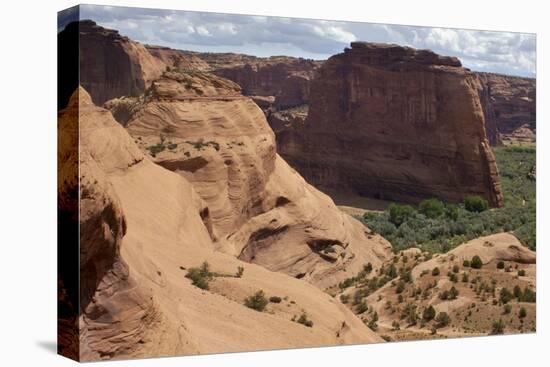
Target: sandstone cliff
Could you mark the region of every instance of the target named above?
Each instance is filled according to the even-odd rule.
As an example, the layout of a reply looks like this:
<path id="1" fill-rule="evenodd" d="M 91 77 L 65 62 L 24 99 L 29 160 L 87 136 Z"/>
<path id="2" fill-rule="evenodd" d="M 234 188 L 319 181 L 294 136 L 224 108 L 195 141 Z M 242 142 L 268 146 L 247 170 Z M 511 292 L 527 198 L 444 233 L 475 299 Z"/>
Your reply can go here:
<path id="1" fill-rule="evenodd" d="M 523 143 L 534 143 L 536 139 L 536 79 L 488 73 L 477 73 L 481 83 L 480 96 L 485 115 L 488 137 L 492 145 L 497 145 L 503 142 L 512 143 L 516 142 Z"/>
<path id="2" fill-rule="evenodd" d="M 141 93 L 149 84 L 152 79 L 156 79 L 167 66 L 159 59 L 152 56 L 143 45 L 120 35 L 118 31 L 104 28 L 89 20 L 71 23 L 58 35 L 59 43 L 58 47 L 62 49 L 75 46 L 69 42 L 74 34 L 78 34 L 80 54 L 80 68 L 79 73 L 80 83 L 90 94 L 94 103 L 99 105 L 110 99 L 126 95 L 136 95 Z"/>
<path id="3" fill-rule="evenodd" d="M 501 206 L 503 201 L 495 160 L 486 137 L 483 113 L 478 94 L 479 80 L 475 75 L 462 67 L 458 58 L 440 56 L 430 51 L 384 44 L 352 43 L 351 47 L 327 60 L 318 71 L 312 83 L 309 113 L 303 126 L 281 132 L 278 136 L 279 152 L 314 186 L 352 192 L 360 195 L 400 201 L 415 201 L 429 197 L 438 197 L 450 201 L 461 201 L 465 195 L 472 194 L 483 196 L 494 206 Z"/>
<path id="4" fill-rule="evenodd" d="M 140 148 L 158 164 L 185 177 L 207 204 L 211 223 L 210 233 L 218 249 L 246 261 L 256 263 L 274 271 L 279 271 L 311 282 L 321 287 L 333 285 L 369 262 L 375 266 L 389 255 L 390 245 L 379 236 L 366 235 L 360 223 L 338 210 L 330 198 L 312 187 L 280 158 L 276 151 L 274 133 L 269 127 L 262 112 L 251 99 L 242 95 L 237 84 L 209 73 L 193 72 L 188 73 L 168 72 L 152 84 L 126 126 Z"/>
<path id="5" fill-rule="evenodd" d="M 380 342 L 380 338 L 337 301 L 309 283 L 239 260 L 233 255 L 217 251 L 218 246 L 212 241 L 211 218 L 206 201 L 202 200 L 185 178 L 154 163 L 142 153 L 122 126 L 115 121 L 109 111 L 94 106 L 89 95 L 81 88 L 74 93 L 68 107 L 60 113 L 60 124 L 73 124 L 80 131 L 81 261 L 81 309 L 78 323 L 81 343 L 80 360 L 89 360 L 185 354 L 196 354 L 355 343 Z M 206 260 L 217 274 L 208 291 L 197 288 L 185 277 L 186 269 L 199 265 Z M 279 304 L 269 304 L 266 312 L 259 312 L 243 306 L 243 299 L 261 289 L 267 294 L 286 298 Z M 307 327 L 291 320 L 306 310 L 313 327 Z M 161 104 L 163 87 L 153 93 L 155 102 L 150 108 L 169 107 Z M 178 120 L 182 124 L 201 125 L 190 114 L 187 120 Z M 320 195 L 326 210 L 331 211 L 330 201 Z M 189 107 L 172 101 L 180 113 Z M 244 266 L 242 277 L 233 276 L 239 266 Z M 226 106 L 245 109 L 248 102 L 240 106 Z M 60 182 L 73 182 L 69 178 Z M 210 123 L 221 122 L 215 118 Z"/>

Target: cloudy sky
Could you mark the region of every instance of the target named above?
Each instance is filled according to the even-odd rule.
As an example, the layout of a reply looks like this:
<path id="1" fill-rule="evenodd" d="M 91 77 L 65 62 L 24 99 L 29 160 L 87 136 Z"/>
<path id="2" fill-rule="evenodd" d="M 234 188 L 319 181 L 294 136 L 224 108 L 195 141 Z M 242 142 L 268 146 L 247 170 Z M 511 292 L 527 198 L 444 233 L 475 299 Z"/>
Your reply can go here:
<path id="1" fill-rule="evenodd" d="M 325 59 L 334 54 L 339 53 L 353 41 L 383 42 L 431 49 L 439 54 L 456 56 L 460 58 L 464 66 L 476 70 L 534 77 L 536 72 L 536 38 L 534 34 L 480 31 L 440 28 L 420 27 L 276 17 L 208 13 L 89 5 L 85 5 L 81 7 L 80 19 L 92 19 L 102 26 L 119 30 L 121 34 L 143 43 L 162 45 L 178 49 L 217 52 L 236 52 L 260 56 L 285 55 L 317 59 Z"/>

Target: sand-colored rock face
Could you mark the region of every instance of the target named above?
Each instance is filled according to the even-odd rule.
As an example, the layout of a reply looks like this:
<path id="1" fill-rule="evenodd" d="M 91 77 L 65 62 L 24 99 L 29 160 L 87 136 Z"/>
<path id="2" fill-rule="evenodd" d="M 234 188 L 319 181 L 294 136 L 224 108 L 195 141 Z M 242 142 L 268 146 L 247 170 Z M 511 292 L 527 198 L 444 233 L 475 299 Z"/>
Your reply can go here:
<path id="1" fill-rule="evenodd" d="M 143 45 L 120 35 L 118 31 L 104 28 L 89 20 L 84 20 L 70 24 L 61 32 L 59 48 L 75 47 L 73 44 L 63 44 L 63 40 L 70 41 L 69 33 L 78 33 L 78 37 L 80 52 L 80 65 L 79 76 L 81 85 L 89 92 L 95 104 L 100 105 L 112 98 L 128 95 L 138 95 L 149 85 L 150 81 L 157 78 L 165 70 L 166 66 L 161 60 L 152 56 Z"/>
<path id="2" fill-rule="evenodd" d="M 480 96 L 485 115 L 488 137 L 492 145 L 497 145 L 503 142 L 518 143 L 534 143 L 536 139 L 536 80 L 532 78 L 526 78 L 488 73 L 477 73 L 481 84 Z"/>
<path id="3" fill-rule="evenodd" d="M 307 180 L 318 187 L 352 191 L 362 195 L 394 200 L 415 201 L 428 197 L 439 197 L 449 201 L 461 201 L 467 193 L 483 196 L 494 206 L 502 206 L 502 193 L 494 157 L 485 134 L 483 113 L 478 95 L 479 82 L 476 76 L 460 66 L 458 58 L 440 56 L 432 52 L 391 45 L 352 43 L 352 47 L 326 61 L 319 70 L 312 84 L 309 113 L 303 128 L 294 129 L 278 134 L 279 151 Z"/>
<path id="4" fill-rule="evenodd" d="M 382 340 L 337 301 L 309 283 L 244 262 L 231 255 L 217 251 L 208 229 L 208 219 L 204 215 L 206 204 L 185 178 L 154 163 L 140 151 L 123 127 L 115 121 L 109 111 L 93 105 L 88 94 L 81 88 L 74 94 L 68 108 L 60 112 L 60 121 L 80 119 L 81 250 L 82 284 L 83 289 L 80 319 L 81 360 L 114 359 L 135 357 L 259 350 L 263 349 L 378 342 Z M 209 292 L 198 288 L 185 278 L 186 268 L 199 265 L 206 260 L 217 274 L 227 274 L 212 280 Z M 266 312 L 259 312 L 243 306 L 243 299 L 261 289 L 269 296 L 276 295 L 286 299 L 280 304 L 269 304 Z M 314 323 L 312 328 L 291 321 L 293 316 L 301 314 L 303 308 Z M 233 276 L 239 266 L 245 267 L 241 278 Z"/>
<path id="5" fill-rule="evenodd" d="M 167 67 L 179 70 L 189 70 L 206 71 L 210 70 L 210 65 L 193 53 L 172 49 L 167 47 L 151 45 L 144 45 L 151 55 L 161 60 Z"/>
<path id="6" fill-rule="evenodd" d="M 364 227 L 357 221 L 338 210 L 330 198 L 309 185 L 276 154 L 274 134 L 268 125 L 262 112 L 250 98 L 241 95 L 235 83 L 208 73 L 168 73 L 153 83 L 144 98 L 142 105 L 127 123 L 127 129 L 139 146 L 154 162 L 186 178 L 209 207 L 202 215 L 211 221 L 210 233 L 217 249 L 248 262 L 256 263 L 274 271 L 279 271 L 311 282 L 322 288 L 336 283 L 358 270 L 369 261 L 375 266 L 389 256 L 390 244 L 378 236 L 366 235 Z"/>

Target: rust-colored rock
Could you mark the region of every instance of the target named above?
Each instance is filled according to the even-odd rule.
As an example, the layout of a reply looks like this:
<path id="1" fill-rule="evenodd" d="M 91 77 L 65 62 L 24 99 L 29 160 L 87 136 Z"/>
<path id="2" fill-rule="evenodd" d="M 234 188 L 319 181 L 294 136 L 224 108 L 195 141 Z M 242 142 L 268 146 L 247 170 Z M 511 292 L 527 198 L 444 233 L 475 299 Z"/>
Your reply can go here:
<path id="1" fill-rule="evenodd" d="M 322 65 L 312 83 L 309 112 L 305 125 L 278 133 L 278 143 L 281 154 L 310 182 L 318 187 L 348 191 L 361 195 L 393 200 L 414 202 L 425 198 L 436 197 L 455 202 L 462 201 L 465 195 L 474 194 L 486 198 L 492 206 L 502 206 L 503 199 L 495 160 L 485 133 L 484 117 L 478 94 L 480 87 L 477 76 L 463 68 L 457 58 L 440 56 L 428 50 L 420 50 L 394 45 L 355 42 L 343 53 L 333 56 Z"/>
<path id="2" fill-rule="evenodd" d="M 210 70 L 210 65 L 197 56 L 195 53 L 178 50 L 167 47 L 152 45 L 144 45 L 151 55 L 157 58 L 170 68 L 178 70 L 192 70 L 205 71 Z"/>
<path id="3" fill-rule="evenodd" d="M 104 28 L 89 19 L 69 24 L 58 36 L 60 49 L 67 49 L 74 46 L 70 40 L 78 33 L 80 52 L 80 66 L 79 75 L 80 83 L 90 94 L 94 103 L 99 105 L 110 99 L 126 95 L 137 95 L 143 92 L 152 80 L 157 78 L 165 70 L 166 66 L 161 60 L 152 56 L 143 45 L 119 34 L 118 31 Z"/>
<path id="4" fill-rule="evenodd" d="M 532 78 L 527 78 L 489 73 L 477 73 L 481 83 L 480 96 L 485 115 L 487 135 L 492 145 L 497 145 L 503 142 L 535 143 L 536 139 L 536 80 Z"/>
<path id="5" fill-rule="evenodd" d="M 311 282 L 323 288 L 337 283 L 369 261 L 375 266 L 389 255 L 390 246 L 381 236 L 368 236 L 360 223 L 338 210 L 330 198 L 311 186 L 282 160 L 276 152 L 275 137 L 259 107 L 249 98 L 242 95 L 238 84 L 213 74 L 196 72 L 189 73 L 167 72 L 154 82 L 143 98 L 141 107 L 137 109 L 127 123 L 127 129 L 142 150 L 161 166 L 177 173 L 189 181 L 208 206 L 208 211 L 203 214 L 212 220 L 209 230 L 217 249 L 243 260 L 261 265 L 273 271 L 279 271 Z"/>

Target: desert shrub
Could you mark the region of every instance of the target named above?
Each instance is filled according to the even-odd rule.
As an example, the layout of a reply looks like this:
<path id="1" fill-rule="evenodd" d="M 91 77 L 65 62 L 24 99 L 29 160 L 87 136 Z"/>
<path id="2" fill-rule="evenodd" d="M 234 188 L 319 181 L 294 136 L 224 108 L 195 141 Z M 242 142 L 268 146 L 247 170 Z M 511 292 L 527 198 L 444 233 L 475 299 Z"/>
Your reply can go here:
<path id="1" fill-rule="evenodd" d="M 467 273 L 465 272 L 463 272 L 462 277 L 462 282 L 467 283 L 469 282 L 469 277 Z"/>
<path id="2" fill-rule="evenodd" d="M 445 207 L 445 214 L 446 218 L 451 219 L 449 220 L 455 221 L 458 219 L 460 211 L 458 206 L 453 204 L 447 204 Z"/>
<path id="3" fill-rule="evenodd" d="M 515 298 L 519 301 L 523 298 L 523 293 L 519 285 L 516 285 L 513 289 L 513 294 Z"/>
<path id="4" fill-rule="evenodd" d="M 392 323 L 392 330 L 395 331 L 400 330 L 400 323 L 396 320 L 395 319 Z"/>
<path id="5" fill-rule="evenodd" d="M 464 202 L 465 209 L 470 212 L 482 212 L 488 209 L 489 208 L 488 201 L 484 199 L 479 196 L 474 196 L 470 195 L 465 197 Z"/>
<path id="6" fill-rule="evenodd" d="M 481 258 L 477 255 L 474 255 L 470 263 L 471 268 L 477 269 L 481 269 L 481 268 L 483 265 Z"/>
<path id="7" fill-rule="evenodd" d="M 367 264 L 363 266 L 363 269 L 365 273 L 370 274 L 372 272 L 373 268 L 372 264 L 369 261 Z"/>
<path id="8" fill-rule="evenodd" d="M 253 295 L 246 298 L 244 302 L 245 306 L 255 310 L 261 312 L 264 310 L 268 303 L 268 301 L 265 296 L 265 294 L 263 290 L 259 290 Z"/>
<path id="9" fill-rule="evenodd" d="M 241 278 L 243 276 L 244 272 L 244 267 L 240 266 L 238 266 L 237 271 L 235 275 L 237 278 Z"/>
<path id="10" fill-rule="evenodd" d="M 400 294 L 398 296 L 398 303 L 402 303 L 404 301 L 403 296 L 404 295 Z"/>
<path id="11" fill-rule="evenodd" d="M 453 300 L 456 299 L 459 293 L 459 292 L 453 285 L 449 291 L 449 299 Z"/>
<path id="12" fill-rule="evenodd" d="M 526 317 L 527 316 L 527 312 L 525 308 L 523 307 L 521 307 L 518 314 L 519 318 L 522 319 Z"/>
<path id="13" fill-rule="evenodd" d="M 397 294 L 401 294 L 404 291 L 405 287 L 405 282 L 404 282 L 400 280 L 399 282 L 398 280 L 395 291 Z"/>
<path id="14" fill-rule="evenodd" d="M 357 306 L 356 311 L 357 314 L 361 314 L 367 311 L 368 310 L 368 306 L 366 302 L 364 301 L 363 301 Z"/>
<path id="15" fill-rule="evenodd" d="M 340 297 L 340 301 L 345 304 L 349 302 L 349 300 L 350 296 L 346 294 L 341 294 Z"/>
<path id="16" fill-rule="evenodd" d="M 369 293 L 368 289 L 364 288 L 360 288 L 355 291 L 353 299 L 353 304 L 356 305 L 360 304 L 362 302 L 363 298 L 367 297 L 369 294 Z"/>
<path id="17" fill-rule="evenodd" d="M 513 299 L 513 294 L 505 287 L 500 290 L 500 300 L 503 304 L 507 304 L 509 301 Z"/>
<path id="18" fill-rule="evenodd" d="M 524 269 L 520 269 L 519 271 L 518 269 L 518 276 L 525 276 L 526 273 Z"/>
<path id="19" fill-rule="evenodd" d="M 455 264 L 452 269 L 452 270 L 454 273 L 458 273 L 459 271 L 459 266 Z"/>
<path id="20" fill-rule="evenodd" d="M 433 277 L 434 276 L 438 276 L 440 273 L 440 271 L 438 267 L 434 267 L 436 268 L 433 268 L 431 273 Z"/>
<path id="21" fill-rule="evenodd" d="M 389 219 L 394 225 L 398 227 L 410 217 L 414 215 L 415 211 L 413 207 L 409 205 L 403 205 L 391 203 L 388 207 L 389 215 Z"/>
<path id="22" fill-rule="evenodd" d="M 446 327 L 450 322 L 450 316 L 445 312 L 441 312 L 436 316 L 435 320 L 437 324 L 436 324 L 438 328 Z"/>
<path id="23" fill-rule="evenodd" d="M 510 314 L 512 309 L 512 306 L 509 304 L 505 304 L 503 308 L 503 313 L 506 314 Z"/>
<path id="24" fill-rule="evenodd" d="M 269 302 L 274 303 L 280 303 L 282 302 L 282 298 L 278 296 L 272 296 L 269 298 Z"/>
<path id="25" fill-rule="evenodd" d="M 185 276 L 187 278 L 191 280 L 193 285 L 197 287 L 205 290 L 209 290 L 209 283 L 212 279 L 214 277 L 214 273 L 210 272 L 210 268 L 208 262 L 204 261 L 199 268 L 190 268 Z"/>
<path id="26" fill-rule="evenodd" d="M 457 274 L 453 273 L 450 273 L 449 275 L 449 279 L 454 283 L 456 283 L 458 280 Z"/>
<path id="27" fill-rule="evenodd" d="M 521 301 L 525 302 L 534 303 L 536 302 L 536 292 L 531 289 L 527 287 L 525 287 L 523 293 L 523 295 Z"/>
<path id="28" fill-rule="evenodd" d="M 434 219 L 439 217 L 443 215 L 445 211 L 444 203 L 437 199 L 433 198 L 431 199 L 427 199 L 420 202 L 418 207 L 418 211 L 423 214 L 428 218 Z"/>
<path id="29" fill-rule="evenodd" d="M 493 335 L 503 334 L 504 332 L 505 326 L 503 321 L 502 320 L 502 319 L 497 320 L 499 321 L 494 321 L 492 325 L 492 330 L 490 334 Z"/>
<path id="30" fill-rule="evenodd" d="M 463 262 L 463 266 L 466 267 L 470 267 L 470 261 L 468 260 L 464 260 Z"/>
<path id="31" fill-rule="evenodd" d="M 379 319 L 378 313 L 375 311 L 372 316 L 368 324 L 368 327 L 374 331 L 375 331 L 378 329 L 378 325 L 377 322 Z"/>
<path id="32" fill-rule="evenodd" d="M 435 318 L 436 312 L 432 305 L 424 309 L 422 316 L 423 319 L 428 322 Z"/>
<path id="33" fill-rule="evenodd" d="M 499 261 L 496 266 L 498 270 L 499 269 L 504 269 L 505 264 L 504 263 L 503 261 Z"/>
<path id="34" fill-rule="evenodd" d="M 302 312 L 302 313 L 298 319 L 297 318 L 296 322 L 303 325 L 307 327 L 312 327 L 314 322 L 308 319 L 308 315 L 304 312 Z"/>

